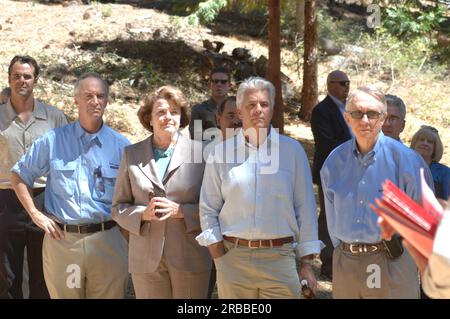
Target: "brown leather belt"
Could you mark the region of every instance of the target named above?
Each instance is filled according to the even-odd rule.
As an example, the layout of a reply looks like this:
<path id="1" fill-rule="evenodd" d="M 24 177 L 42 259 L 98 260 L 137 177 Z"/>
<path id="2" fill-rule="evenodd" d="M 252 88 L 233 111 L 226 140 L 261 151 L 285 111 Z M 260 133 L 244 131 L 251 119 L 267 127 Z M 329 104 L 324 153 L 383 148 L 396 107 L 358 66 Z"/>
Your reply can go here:
<path id="1" fill-rule="evenodd" d="M 254 240 L 248 240 L 224 235 L 223 238 L 228 241 L 231 242 L 236 245 L 243 246 L 250 248 L 266 248 L 279 247 L 283 245 L 284 244 L 293 242 L 293 237 L 287 237 L 274 239 Z"/>
<path id="2" fill-rule="evenodd" d="M 385 251 L 385 247 L 383 243 L 382 242 L 370 244 L 358 243 L 354 243 L 350 244 L 342 242 L 341 241 L 340 247 L 341 245 L 342 250 L 346 252 L 349 252 L 354 255 L 360 255 L 369 254 L 377 252 L 377 253 Z"/>
<path id="3" fill-rule="evenodd" d="M 106 222 L 94 224 L 85 224 L 77 225 L 63 224 L 57 223 L 58 225 L 63 231 L 68 232 L 84 234 L 87 233 L 93 233 L 110 229 L 115 226 L 117 225 L 115 221 L 111 220 Z"/>
<path id="4" fill-rule="evenodd" d="M 45 187 L 41 187 L 43 188 L 33 188 L 32 190 L 33 196 L 37 196 L 43 192 L 45 191 Z"/>

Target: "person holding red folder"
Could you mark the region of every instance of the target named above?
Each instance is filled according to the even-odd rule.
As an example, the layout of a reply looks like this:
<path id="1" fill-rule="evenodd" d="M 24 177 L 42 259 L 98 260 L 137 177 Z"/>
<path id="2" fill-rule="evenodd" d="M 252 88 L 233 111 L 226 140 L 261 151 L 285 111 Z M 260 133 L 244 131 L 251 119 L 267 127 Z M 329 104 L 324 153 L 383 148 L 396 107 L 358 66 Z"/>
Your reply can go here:
<path id="1" fill-rule="evenodd" d="M 406 239 L 403 240 L 403 244 L 413 258 L 421 274 L 422 288 L 429 297 L 434 298 L 450 298 L 450 249 L 448 244 L 450 241 L 450 198 L 446 205 L 447 209 L 442 216 L 442 219 L 437 229 L 431 254 L 428 258 L 425 256 Z M 394 233 L 394 229 L 381 217 L 379 221 L 383 238 L 389 240 Z"/>

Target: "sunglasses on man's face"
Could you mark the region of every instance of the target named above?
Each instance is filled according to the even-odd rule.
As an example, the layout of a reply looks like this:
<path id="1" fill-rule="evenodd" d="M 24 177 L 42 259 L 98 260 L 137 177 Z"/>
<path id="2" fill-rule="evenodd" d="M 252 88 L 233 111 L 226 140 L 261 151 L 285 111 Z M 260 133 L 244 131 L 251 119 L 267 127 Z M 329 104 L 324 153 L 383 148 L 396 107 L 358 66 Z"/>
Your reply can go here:
<path id="1" fill-rule="evenodd" d="M 358 111 L 348 111 L 348 112 L 353 119 L 361 119 L 366 115 L 368 119 L 379 119 L 383 113 L 378 112 L 374 111 L 369 111 L 365 113 L 357 110 Z"/>
<path id="2" fill-rule="evenodd" d="M 339 83 L 341 86 L 346 87 L 350 85 L 350 81 L 330 81 L 330 83 Z"/>
<path id="3" fill-rule="evenodd" d="M 229 81 L 228 80 L 220 79 L 212 79 L 211 81 L 215 84 L 220 84 L 218 83 L 225 84 Z"/>

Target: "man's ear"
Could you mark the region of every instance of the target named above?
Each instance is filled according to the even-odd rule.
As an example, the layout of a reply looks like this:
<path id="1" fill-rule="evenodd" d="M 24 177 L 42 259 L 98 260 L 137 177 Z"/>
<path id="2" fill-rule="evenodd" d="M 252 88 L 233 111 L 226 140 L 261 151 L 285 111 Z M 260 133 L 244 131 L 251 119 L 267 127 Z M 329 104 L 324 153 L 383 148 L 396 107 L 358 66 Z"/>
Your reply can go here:
<path id="1" fill-rule="evenodd" d="M 37 83 L 39 79 L 39 76 L 37 76 L 34 80 L 34 84 L 38 84 Z"/>
<path id="2" fill-rule="evenodd" d="M 220 127 L 220 117 L 216 112 L 215 117 L 216 121 L 216 125 L 219 129 Z"/>
<path id="3" fill-rule="evenodd" d="M 385 120 L 386 120 L 388 115 L 386 111 L 385 113 L 383 113 L 380 119 L 381 119 L 381 125 L 384 125 Z"/>
<path id="4" fill-rule="evenodd" d="M 238 117 L 241 121 L 242 122 L 243 120 L 243 118 L 242 114 L 241 109 L 237 107 L 236 109 L 236 113 Z"/>
<path id="5" fill-rule="evenodd" d="M 405 127 L 406 121 L 404 120 L 403 119 L 401 128 L 400 132 L 404 132 L 403 131 Z"/>
<path id="6" fill-rule="evenodd" d="M 351 117 L 350 114 L 345 111 L 343 114 L 344 116 L 344 118 L 347 124 L 350 125 L 350 121 Z"/>

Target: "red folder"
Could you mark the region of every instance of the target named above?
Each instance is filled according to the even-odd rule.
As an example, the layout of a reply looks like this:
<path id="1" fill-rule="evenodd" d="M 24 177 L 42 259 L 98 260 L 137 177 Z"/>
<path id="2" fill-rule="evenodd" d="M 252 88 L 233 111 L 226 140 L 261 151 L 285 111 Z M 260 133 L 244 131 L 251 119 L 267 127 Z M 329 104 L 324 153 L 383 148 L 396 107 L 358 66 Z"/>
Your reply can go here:
<path id="1" fill-rule="evenodd" d="M 423 177 L 423 171 L 421 171 L 422 205 L 418 204 L 388 179 L 383 185 L 383 190 L 382 199 L 376 199 L 377 207 L 371 204 L 371 208 L 380 216 L 405 239 L 425 257 L 429 258 L 432 253 L 435 234 L 443 213 L 442 207 L 439 205 L 432 192 L 427 185 Z"/>

